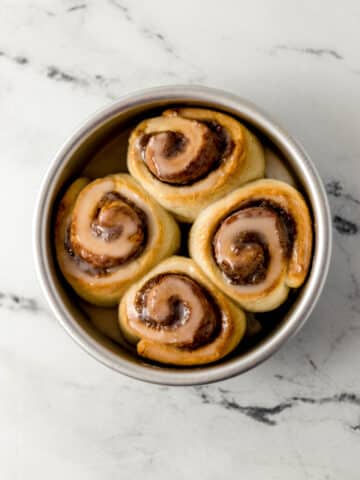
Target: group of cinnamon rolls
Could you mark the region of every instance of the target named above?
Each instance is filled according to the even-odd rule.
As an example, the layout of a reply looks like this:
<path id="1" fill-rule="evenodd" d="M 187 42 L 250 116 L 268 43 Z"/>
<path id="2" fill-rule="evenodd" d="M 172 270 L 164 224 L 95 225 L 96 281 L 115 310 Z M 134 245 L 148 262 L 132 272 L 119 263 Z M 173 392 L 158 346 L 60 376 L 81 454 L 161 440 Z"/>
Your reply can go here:
<path id="1" fill-rule="evenodd" d="M 58 263 L 63 275 L 79 296 L 92 304 L 109 307 L 119 305 L 119 324 L 125 338 L 136 347 L 139 355 L 161 363 L 176 365 L 199 365 L 213 362 L 227 355 L 241 342 L 247 327 L 246 312 L 264 312 L 278 308 L 286 299 L 290 289 L 300 287 L 304 282 L 310 266 L 312 251 L 312 228 L 309 210 L 302 196 L 293 186 L 275 179 L 263 179 L 265 168 L 264 150 L 258 138 L 237 120 L 226 114 L 201 108 L 181 108 L 164 111 L 161 116 L 142 121 L 130 134 L 127 161 L 130 174 L 120 173 L 91 181 L 80 177 L 68 188 L 58 207 L 55 229 L 55 244 Z M 176 256 L 182 240 L 179 222 L 193 223 L 187 240 L 190 257 Z"/>

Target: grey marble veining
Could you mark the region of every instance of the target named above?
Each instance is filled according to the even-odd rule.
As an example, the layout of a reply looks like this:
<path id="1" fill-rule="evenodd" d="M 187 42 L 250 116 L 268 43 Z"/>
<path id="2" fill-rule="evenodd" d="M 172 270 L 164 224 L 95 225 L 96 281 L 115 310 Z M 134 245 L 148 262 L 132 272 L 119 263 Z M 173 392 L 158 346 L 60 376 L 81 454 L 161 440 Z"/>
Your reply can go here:
<path id="1" fill-rule="evenodd" d="M 329 48 L 324 48 L 302 47 L 297 47 L 286 45 L 278 45 L 272 48 L 272 52 L 287 51 L 294 52 L 307 55 L 314 55 L 320 57 L 325 56 L 329 56 L 337 60 L 343 60 L 344 58 L 339 52 L 333 49 Z"/>
<path id="2" fill-rule="evenodd" d="M 327 480 L 359 478 L 360 421 L 360 379 L 357 367 L 360 361 L 360 183 L 360 83 L 359 33 L 360 5 L 353 0 L 343 4 L 330 0 L 295 2 L 225 0 L 221 2 L 185 0 L 179 4 L 162 0 L 132 2 L 128 0 L 86 1 L 62 0 L 2 0 L 0 8 L 0 114 L 2 237 L 0 280 L 0 479 L 57 479 L 170 478 L 230 479 L 240 475 L 248 480 L 258 479 Z M 334 252 L 327 286 L 308 324 L 270 360 L 247 374 L 215 385 L 192 388 L 172 388 L 143 384 L 116 374 L 91 359 L 70 340 L 51 315 L 36 280 L 32 257 L 31 236 L 33 209 L 40 182 L 57 148 L 88 115 L 118 96 L 139 88 L 171 83 L 200 83 L 229 90 L 256 102 L 275 117 L 302 142 L 320 170 L 331 203 L 334 233 Z"/>

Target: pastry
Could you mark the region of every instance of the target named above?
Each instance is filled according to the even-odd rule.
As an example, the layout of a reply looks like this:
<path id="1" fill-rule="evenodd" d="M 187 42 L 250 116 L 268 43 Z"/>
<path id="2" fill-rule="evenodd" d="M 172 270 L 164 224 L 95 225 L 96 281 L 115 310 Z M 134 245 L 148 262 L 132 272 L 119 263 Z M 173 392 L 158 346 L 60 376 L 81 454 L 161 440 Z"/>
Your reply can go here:
<path id="1" fill-rule="evenodd" d="M 131 284 L 164 258 L 177 251 L 180 241 L 180 230 L 173 218 L 127 174 L 117 174 L 91 181 L 86 178 L 79 178 L 67 190 L 58 207 L 55 226 L 55 243 L 57 260 L 63 275 L 79 296 L 91 303 L 101 306 L 116 306 L 124 292 Z"/>
<path id="2" fill-rule="evenodd" d="M 298 288 L 303 284 L 310 267 L 312 251 L 312 227 L 310 213 L 303 196 L 293 187 L 279 180 L 263 179 L 248 184 L 236 190 L 210 206 L 200 214 L 191 229 L 189 240 L 190 255 L 203 271 L 220 289 L 241 306 L 249 311 L 260 312 L 269 311 L 276 308 L 286 300 L 290 288 Z"/>
<path id="3" fill-rule="evenodd" d="M 216 111 L 199 108 L 178 108 L 164 111 L 161 116 L 144 120 L 134 129 L 129 139 L 128 160 L 128 168 L 130 172 L 153 197 L 165 208 L 173 212 L 180 221 L 191 223 L 205 207 L 246 182 L 262 177 L 264 173 L 264 152 L 259 140 L 242 124 L 230 116 Z"/>
<path id="4" fill-rule="evenodd" d="M 136 346 L 139 355 L 161 363 L 183 366 L 193 366 L 210 363 L 220 359 L 232 351 L 239 343 L 245 333 L 246 321 L 244 312 L 217 289 L 213 285 L 190 258 L 174 256 L 163 261 L 131 287 L 122 298 L 119 309 L 119 322 L 125 338 Z"/>

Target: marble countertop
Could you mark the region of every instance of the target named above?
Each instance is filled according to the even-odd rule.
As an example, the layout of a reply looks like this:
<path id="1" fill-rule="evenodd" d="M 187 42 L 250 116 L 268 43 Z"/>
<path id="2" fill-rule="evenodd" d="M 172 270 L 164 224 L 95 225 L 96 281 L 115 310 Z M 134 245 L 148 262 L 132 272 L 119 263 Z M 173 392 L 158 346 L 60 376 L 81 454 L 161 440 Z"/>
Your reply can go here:
<path id="1" fill-rule="evenodd" d="M 0 8 L 0 116 L 2 233 L 0 257 L 0 478 L 5 480 L 151 478 L 172 478 L 231 479 L 237 476 L 248 479 L 307 480 L 359 479 L 360 454 L 360 257 L 359 253 L 360 197 L 360 107 L 360 2 L 254 0 L 250 2 L 231 0 L 170 2 L 163 0 L 142 1 L 116 0 L 2 0 Z M 56 150 L 77 125 L 95 110 L 123 94 L 139 88 L 174 83 L 196 83 L 227 89 L 256 102 L 278 119 L 303 143 L 318 167 L 327 188 L 332 208 L 334 232 L 334 251 L 328 282 L 318 305 L 303 331 L 268 361 L 249 373 L 222 383 L 196 388 L 172 388 L 143 384 L 110 371 L 82 352 L 57 324 L 43 298 L 35 274 L 31 245 L 33 209 L 40 182 Z"/>

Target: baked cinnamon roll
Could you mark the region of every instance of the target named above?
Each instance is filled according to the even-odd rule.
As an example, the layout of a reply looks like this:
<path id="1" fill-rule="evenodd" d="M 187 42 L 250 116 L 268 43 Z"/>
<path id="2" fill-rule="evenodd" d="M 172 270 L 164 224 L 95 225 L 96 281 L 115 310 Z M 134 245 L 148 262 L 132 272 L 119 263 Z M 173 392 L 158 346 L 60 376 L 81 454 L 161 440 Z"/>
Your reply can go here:
<path id="1" fill-rule="evenodd" d="M 111 306 L 116 305 L 130 284 L 148 271 L 157 263 L 177 250 L 180 240 L 179 228 L 173 218 L 159 205 L 127 174 L 117 174 L 98 179 L 91 182 L 85 178 L 79 178 L 68 189 L 60 203 L 57 214 L 55 229 L 55 241 L 57 260 L 64 277 L 80 296 L 94 305 Z"/>
<path id="2" fill-rule="evenodd" d="M 225 293 L 245 309 L 256 312 L 271 311 L 286 300 L 290 288 L 299 288 L 303 283 L 309 270 L 312 252 L 312 228 L 309 210 L 302 195 L 290 185 L 278 180 L 265 179 L 250 183 L 231 193 L 202 212 L 192 226 L 189 241 L 190 254 L 208 277 Z"/>
<path id="3" fill-rule="evenodd" d="M 122 299 L 119 309 L 119 318 L 120 326 L 127 340 L 136 345 L 138 354 L 161 363 L 186 366 L 205 364 L 218 360 L 232 351 L 239 343 L 245 332 L 246 320 L 244 312 L 214 287 L 191 259 L 174 256 L 163 261 L 128 290 Z"/>
<path id="4" fill-rule="evenodd" d="M 262 177 L 264 173 L 264 153 L 260 142 L 246 127 L 230 116 L 216 111 L 198 108 L 179 108 L 163 112 L 162 116 L 145 120 L 138 125 L 130 136 L 128 154 L 128 170 L 142 185 L 150 193 L 167 209 L 174 213 L 180 221 L 192 222 L 203 208 L 248 181 Z"/>

